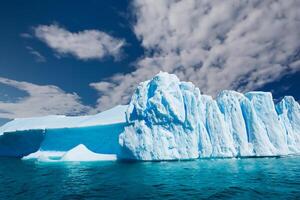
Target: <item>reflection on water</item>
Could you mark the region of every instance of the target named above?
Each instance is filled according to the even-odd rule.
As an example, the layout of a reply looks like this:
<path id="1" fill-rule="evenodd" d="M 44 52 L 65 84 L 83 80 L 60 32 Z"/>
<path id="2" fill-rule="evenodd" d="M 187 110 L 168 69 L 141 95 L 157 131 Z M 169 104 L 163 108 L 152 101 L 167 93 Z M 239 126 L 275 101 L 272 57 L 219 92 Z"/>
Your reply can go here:
<path id="1" fill-rule="evenodd" d="M 15 159 L 0 159 L 0 199 L 104 199 L 132 199 L 136 198 L 149 199 L 184 199 L 188 198 L 193 199 L 252 199 L 261 198 L 266 199 L 295 198 L 300 197 L 300 157 L 286 157 L 282 158 L 267 158 L 197 160 L 193 161 L 177 162 L 108 162 L 74 163 L 39 163 L 31 161 L 23 161 Z"/>

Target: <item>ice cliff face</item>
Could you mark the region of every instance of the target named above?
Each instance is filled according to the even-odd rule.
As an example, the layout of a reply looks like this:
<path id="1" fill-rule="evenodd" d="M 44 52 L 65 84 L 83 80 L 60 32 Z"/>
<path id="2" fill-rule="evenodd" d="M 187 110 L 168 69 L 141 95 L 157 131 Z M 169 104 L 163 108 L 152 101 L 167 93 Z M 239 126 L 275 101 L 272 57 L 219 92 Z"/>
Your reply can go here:
<path id="1" fill-rule="evenodd" d="M 211 96 L 201 94 L 199 89 L 189 82 L 182 82 L 174 75 L 161 72 L 150 80 L 140 83 L 133 95 L 128 106 L 118 106 L 110 110 L 91 116 L 74 117 L 58 116 L 52 116 L 37 118 L 16 119 L 0 127 L 0 156 L 26 157 L 25 159 L 36 159 L 46 161 L 77 161 L 127 159 L 142 160 L 176 160 L 217 157 L 273 156 L 292 154 L 300 154 L 300 107 L 293 97 L 285 97 L 275 106 L 270 92 L 251 92 L 244 94 L 233 91 L 221 91 L 214 100 Z"/>
<path id="2" fill-rule="evenodd" d="M 286 136 L 286 140 L 289 151 L 293 153 L 299 153 L 300 151 L 300 108 L 299 104 L 295 101 L 293 97 L 289 96 L 287 96 L 283 98 L 281 102 L 276 105 L 276 109 L 279 116 L 280 122 L 283 124 L 284 132 Z"/>
<path id="3" fill-rule="evenodd" d="M 243 117 L 243 113 L 241 105 L 241 102 L 247 100 L 243 95 L 237 92 L 233 91 L 222 91 L 217 97 L 216 101 L 217 101 L 219 108 L 221 112 L 224 117 L 224 121 L 227 127 L 224 129 L 228 130 L 226 132 L 232 140 L 234 151 L 232 150 L 233 156 L 248 156 L 253 155 L 253 149 L 251 143 L 249 143 L 248 138 L 245 121 Z"/>
<path id="4" fill-rule="evenodd" d="M 224 91 L 219 94 L 215 101 L 212 97 L 205 95 L 201 95 L 199 89 L 195 87 L 192 83 L 182 82 L 174 75 L 161 72 L 149 81 L 144 82 L 140 84 L 133 95 L 127 111 L 126 110 L 128 124 L 118 139 L 122 148 L 121 158 L 126 158 L 142 160 L 160 160 L 191 159 L 199 157 L 232 157 L 255 156 L 269 156 L 284 155 L 292 153 L 300 153 L 300 108 L 298 103 L 291 97 L 285 97 L 275 108 L 271 93 L 265 92 L 251 92 L 244 94 L 233 91 Z"/>
<path id="5" fill-rule="evenodd" d="M 136 90 L 129 105 L 127 112 L 127 119 L 129 124 L 120 136 L 120 144 L 123 148 L 122 157 L 131 159 L 146 160 L 162 160 L 185 159 L 191 159 L 199 157 L 198 146 L 198 130 L 199 114 L 197 109 L 199 100 L 199 91 L 192 83 L 180 82 L 176 76 L 165 73 L 160 73 L 151 80 L 141 83 Z"/>
<path id="6" fill-rule="evenodd" d="M 288 154 L 288 149 L 286 140 L 286 136 L 283 125 L 280 121 L 278 116 L 276 112 L 271 93 L 263 92 L 251 92 L 244 94 L 249 100 L 254 110 L 257 115 L 257 119 L 255 120 L 255 124 L 250 121 L 253 125 L 261 126 L 259 131 L 261 135 L 265 138 L 260 141 L 265 141 L 262 145 L 268 144 L 268 154 L 266 151 L 266 155 L 275 155 L 273 154 L 283 155 Z M 264 155 L 264 152 L 259 152 L 258 156 L 259 155 Z"/>

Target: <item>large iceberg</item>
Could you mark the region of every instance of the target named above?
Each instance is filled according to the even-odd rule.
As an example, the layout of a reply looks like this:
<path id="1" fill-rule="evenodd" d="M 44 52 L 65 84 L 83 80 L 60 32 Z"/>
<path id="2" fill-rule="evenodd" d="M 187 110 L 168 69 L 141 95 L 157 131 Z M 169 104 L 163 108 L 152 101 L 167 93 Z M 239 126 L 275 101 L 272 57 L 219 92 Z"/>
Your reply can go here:
<path id="1" fill-rule="evenodd" d="M 244 94 L 233 91 L 222 91 L 215 100 L 210 96 L 200 94 L 200 90 L 191 83 L 187 82 L 182 82 L 174 75 L 161 72 L 149 81 L 140 83 L 133 95 L 127 110 L 127 125 L 119 137 L 121 148 L 120 158 L 127 158 L 141 160 L 164 160 L 191 159 L 201 157 L 237 157 L 260 156 L 275 156 L 299 153 L 300 117 L 300 106 L 292 97 L 286 97 L 275 107 L 271 92 L 251 92 Z"/>
<path id="2" fill-rule="evenodd" d="M 210 96 L 201 94 L 200 90 L 191 83 L 180 81 L 175 75 L 161 72 L 150 80 L 140 83 L 134 93 L 128 105 L 119 106 L 95 115 L 75 117 L 59 116 L 51 116 L 16 119 L 0 127 L 0 156 L 24 157 L 22 159 L 36 159 L 42 161 L 87 161 L 125 159 L 142 160 L 181 160 L 201 158 L 222 157 L 276 156 L 300 153 L 300 107 L 293 97 L 284 97 L 278 104 L 274 105 L 272 94 L 267 92 L 249 92 L 245 94 L 227 90 L 220 92 L 215 99 Z"/>
<path id="3" fill-rule="evenodd" d="M 133 95 L 127 111 L 127 121 L 129 125 L 125 127 L 125 131 L 120 136 L 120 144 L 123 150 L 121 156 L 125 158 L 144 160 L 163 160 L 186 159 L 193 159 L 199 157 L 198 146 L 199 135 L 198 130 L 199 114 L 196 108 L 199 101 L 198 89 L 191 83 L 184 82 L 180 82 L 176 76 L 165 73 L 161 73 L 150 80 L 140 84 Z"/>

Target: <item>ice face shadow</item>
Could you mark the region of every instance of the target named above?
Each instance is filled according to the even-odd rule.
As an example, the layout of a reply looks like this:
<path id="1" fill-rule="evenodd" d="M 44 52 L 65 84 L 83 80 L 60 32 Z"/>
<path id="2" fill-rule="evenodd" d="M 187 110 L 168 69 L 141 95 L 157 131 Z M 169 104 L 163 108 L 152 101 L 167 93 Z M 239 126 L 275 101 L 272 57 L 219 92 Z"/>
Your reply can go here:
<path id="1" fill-rule="evenodd" d="M 124 129 L 125 123 L 121 123 L 119 124 L 107 125 L 76 128 L 51 129 L 47 129 L 46 131 L 44 140 L 41 145 L 41 150 L 46 151 L 68 151 L 73 148 L 80 144 L 84 145 L 90 150 L 96 153 L 109 154 L 114 154 L 118 153 L 120 147 L 119 142 L 119 135 Z"/>
<path id="2" fill-rule="evenodd" d="M 40 147 L 45 137 L 45 131 L 43 130 L 27 130 L 25 131 L 19 131 L 8 133 L 4 133 L 4 134 L 0 136 L 0 156 L 5 156 L 22 157 L 27 155 L 38 150 Z"/>

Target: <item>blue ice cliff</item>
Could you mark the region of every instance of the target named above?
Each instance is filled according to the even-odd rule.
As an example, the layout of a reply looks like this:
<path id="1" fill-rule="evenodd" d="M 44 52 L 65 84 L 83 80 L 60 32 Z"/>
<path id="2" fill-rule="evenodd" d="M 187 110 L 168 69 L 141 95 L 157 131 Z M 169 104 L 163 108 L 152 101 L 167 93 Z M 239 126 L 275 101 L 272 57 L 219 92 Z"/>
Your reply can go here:
<path id="1" fill-rule="evenodd" d="M 69 161 L 90 161 L 123 159 L 144 160 L 179 160 L 216 157 L 223 157 L 276 156 L 300 153 L 300 107 L 293 97 L 286 96 L 275 106 L 270 92 L 249 92 L 245 94 L 226 90 L 219 93 L 215 99 L 210 96 L 201 94 L 199 89 L 189 82 L 182 82 L 175 75 L 161 72 L 150 80 L 139 84 L 132 97 L 129 105 L 119 106 L 92 116 L 69 117 L 65 116 L 50 116 L 31 118 L 24 118 L 16 119 L 0 127 L 0 156 L 6 156 L 19 157 L 25 159 L 35 159 L 48 162 Z"/>
<path id="2" fill-rule="evenodd" d="M 143 160 L 161 160 L 188 159 L 199 158 L 198 146 L 199 142 L 199 116 L 198 107 L 200 92 L 192 83 L 180 82 L 178 78 L 174 75 L 170 75 L 166 73 L 161 73 L 150 80 L 140 84 L 133 95 L 127 110 L 127 120 L 128 124 L 125 128 L 124 132 L 119 137 L 123 152 L 122 156 L 129 156 L 128 158 Z"/>

